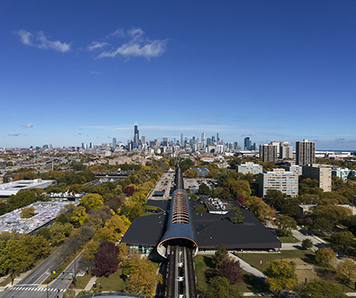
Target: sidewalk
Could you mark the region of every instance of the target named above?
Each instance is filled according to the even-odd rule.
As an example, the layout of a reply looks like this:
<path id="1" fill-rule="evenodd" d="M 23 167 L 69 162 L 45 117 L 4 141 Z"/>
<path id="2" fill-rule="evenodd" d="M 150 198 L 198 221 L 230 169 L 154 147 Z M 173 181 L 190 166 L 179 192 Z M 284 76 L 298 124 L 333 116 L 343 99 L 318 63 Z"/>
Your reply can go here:
<path id="1" fill-rule="evenodd" d="M 93 276 L 89 281 L 87 285 L 85 286 L 84 290 L 86 291 L 90 291 L 93 285 L 96 281 L 97 277 L 95 276 Z"/>
<path id="2" fill-rule="evenodd" d="M 246 271 L 259 278 L 263 279 L 267 278 L 266 277 L 263 273 L 252 266 L 240 258 L 236 256 L 229 252 L 229 256 L 235 260 L 238 260 L 240 263 L 241 268 Z"/>

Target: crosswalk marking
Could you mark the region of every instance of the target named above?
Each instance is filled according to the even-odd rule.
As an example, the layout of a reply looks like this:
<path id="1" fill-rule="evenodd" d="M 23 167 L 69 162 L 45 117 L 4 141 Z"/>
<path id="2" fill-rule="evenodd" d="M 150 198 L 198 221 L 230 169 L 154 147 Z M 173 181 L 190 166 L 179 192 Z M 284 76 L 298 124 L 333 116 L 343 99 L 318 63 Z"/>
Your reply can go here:
<path id="1" fill-rule="evenodd" d="M 58 291 L 58 289 L 56 288 L 43 288 L 27 287 L 16 287 L 16 286 L 11 288 L 8 290 L 15 291 L 46 291 L 52 292 L 54 291 Z M 65 289 L 59 289 L 59 292 L 64 292 L 67 290 Z"/>

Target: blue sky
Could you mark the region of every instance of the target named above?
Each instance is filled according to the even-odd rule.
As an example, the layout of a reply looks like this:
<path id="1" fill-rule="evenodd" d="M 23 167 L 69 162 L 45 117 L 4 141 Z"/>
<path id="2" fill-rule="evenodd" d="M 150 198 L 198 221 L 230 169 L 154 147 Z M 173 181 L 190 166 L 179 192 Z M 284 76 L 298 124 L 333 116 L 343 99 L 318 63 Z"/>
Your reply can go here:
<path id="1" fill-rule="evenodd" d="M 203 130 L 208 137 L 218 132 L 224 141 L 236 141 L 242 146 L 244 136 L 250 136 L 252 141 L 261 144 L 276 140 L 294 142 L 302 139 L 315 140 L 317 149 L 356 149 L 355 113 L 356 109 L 356 1 L 253 1 L 184 1 L 128 1 L 66 1 L 16 1 L 2 0 L 0 4 L 0 93 L 1 102 L 0 131 L 0 147 L 25 147 L 49 144 L 56 146 L 78 146 L 82 143 L 108 143 L 115 137 L 125 143 L 133 137 L 133 124 L 138 123 L 141 135 L 145 135 L 147 140 L 164 137 L 179 138 L 181 133 L 188 137 L 200 136 Z"/>

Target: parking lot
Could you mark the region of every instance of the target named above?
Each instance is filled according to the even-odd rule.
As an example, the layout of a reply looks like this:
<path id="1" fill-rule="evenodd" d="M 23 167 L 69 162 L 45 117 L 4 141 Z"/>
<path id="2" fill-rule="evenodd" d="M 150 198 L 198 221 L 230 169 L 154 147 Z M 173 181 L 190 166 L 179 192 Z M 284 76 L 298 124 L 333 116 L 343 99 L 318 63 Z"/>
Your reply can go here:
<path id="1" fill-rule="evenodd" d="M 186 189 L 190 189 L 192 192 L 197 193 L 198 193 L 199 187 L 201 184 L 205 184 L 211 189 L 213 188 L 216 183 L 216 181 L 212 179 L 208 179 L 198 178 L 191 179 L 185 178 L 184 181 L 184 188 Z"/>
<path id="2" fill-rule="evenodd" d="M 164 173 L 160 180 L 157 183 L 154 189 L 148 198 L 150 200 L 166 200 L 170 199 L 170 191 L 173 186 L 174 176 L 174 172 L 170 173 Z M 154 193 L 158 194 L 160 195 L 154 195 L 156 194 Z"/>

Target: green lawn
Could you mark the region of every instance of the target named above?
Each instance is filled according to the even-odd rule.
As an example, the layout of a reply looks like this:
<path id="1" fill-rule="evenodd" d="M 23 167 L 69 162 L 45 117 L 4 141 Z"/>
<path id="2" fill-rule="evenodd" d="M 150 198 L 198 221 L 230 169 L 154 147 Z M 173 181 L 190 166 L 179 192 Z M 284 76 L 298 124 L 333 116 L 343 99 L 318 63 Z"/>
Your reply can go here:
<path id="1" fill-rule="evenodd" d="M 195 257 L 195 274 L 197 278 L 197 287 L 198 291 L 204 290 L 207 285 L 206 281 L 211 273 L 209 275 L 209 269 L 210 269 L 209 265 L 211 264 L 211 256 L 205 256 L 199 255 Z M 243 274 L 244 280 L 238 286 L 241 292 L 269 292 L 268 287 L 265 283 L 260 280 L 252 275 L 244 271 Z"/>
<path id="2" fill-rule="evenodd" d="M 85 287 L 88 283 L 91 278 L 91 275 L 84 274 L 86 275 L 82 276 L 77 276 L 76 288 L 79 289 L 84 289 Z"/>
<path id="3" fill-rule="evenodd" d="M 99 277 L 96 281 L 96 282 L 99 287 L 99 283 L 101 283 L 102 289 L 102 291 L 107 291 L 118 292 L 123 290 L 126 286 L 124 281 L 121 277 L 122 271 L 122 269 L 118 269 L 114 274 L 112 274 L 108 277 Z"/>
<path id="4" fill-rule="evenodd" d="M 308 250 L 301 249 L 299 250 L 283 250 L 279 253 L 265 253 L 261 254 L 255 253 L 238 253 L 237 256 L 245 261 L 254 267 L 260 270 L 261 270 L 260 260 L 262 260 L 263 264 L 263 271 L 265 268 L 265 266 L 268 261 L 282 259 L 302 259 L 306 262 L 311 264 L 313 262 L 314 254 L 312 251 Z"/>
<path id="5" fill-rule="evenodd" d="M 278 239 L 283 243 L 296 243 L 300 242 L 299 240 L 292 236 L 278 236 Z"/>

